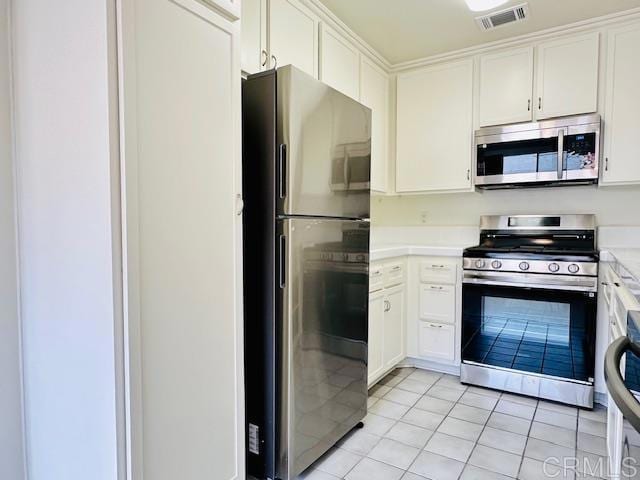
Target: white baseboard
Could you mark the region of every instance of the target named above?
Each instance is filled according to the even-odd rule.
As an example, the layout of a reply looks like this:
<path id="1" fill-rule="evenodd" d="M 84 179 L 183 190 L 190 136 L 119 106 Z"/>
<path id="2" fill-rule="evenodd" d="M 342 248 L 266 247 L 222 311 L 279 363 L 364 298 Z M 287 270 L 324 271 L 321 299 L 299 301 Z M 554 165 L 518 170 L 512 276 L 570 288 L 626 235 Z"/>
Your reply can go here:
<path id="1" fill-rule="evenodd" d="M 404 361 L 399 364 L 398 367 L 413 367 L 447 374 L 459 376 L 460 374 L 460 364 L 447 364 L 411 357 L 407 357 Z"/>

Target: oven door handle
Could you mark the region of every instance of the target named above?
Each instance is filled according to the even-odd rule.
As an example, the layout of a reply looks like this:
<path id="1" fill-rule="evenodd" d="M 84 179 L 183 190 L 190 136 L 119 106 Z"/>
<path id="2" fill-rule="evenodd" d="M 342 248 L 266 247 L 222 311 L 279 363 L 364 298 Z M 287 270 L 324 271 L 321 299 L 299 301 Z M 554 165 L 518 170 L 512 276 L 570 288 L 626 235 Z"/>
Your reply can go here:
<path id="1" fill-rule="evenodd" d="M 597 278 L 594 277 L 587 280 L 570 277 L 571 278 L 565 278 L 553 275 L 535 274 L 523 274 L 504 275 L 497 272 L 476 272 L 464 271 L 463 284 L 505 286 L 522 287 L 536 289 L 569 290 L 574 291 L 593 292 L 597 292 Z"/>
<path id="2" fill-rule="evenodd" d="M 640 345 L 633 343 L 626 335 L 613 341 L 608 348 L 605 355 L 604 368 L 606 383 L 608 389 L 611 397 L 624 416 L 635 429 L 640 433 L 640 404 L 633 394 L 624 383 L 620 369 L 620 364 L 622 357 L 627 351 L 631 351 L 635 355 L 640 356 Z"/>

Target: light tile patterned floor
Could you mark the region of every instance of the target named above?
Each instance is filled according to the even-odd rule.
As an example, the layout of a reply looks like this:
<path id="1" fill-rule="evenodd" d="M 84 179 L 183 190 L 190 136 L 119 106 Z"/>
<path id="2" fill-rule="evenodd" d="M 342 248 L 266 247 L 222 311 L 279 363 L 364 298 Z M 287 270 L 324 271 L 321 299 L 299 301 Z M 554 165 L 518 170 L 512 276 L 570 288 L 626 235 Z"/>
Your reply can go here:
<path id="1" fill-rule="evenodd" d="M 512 479 L 533 480 L 549 478 L 559 479 L 606 478 L 606 410 L 602 408 L 589 411 L 558 404 L 461 384 L 457 377 L 411 368 L 399 368 L 370 390 L 369 412 L 364 421 L 364 428 L 352 432 L 300 477 L 305 480 L 467 480 Z"/>

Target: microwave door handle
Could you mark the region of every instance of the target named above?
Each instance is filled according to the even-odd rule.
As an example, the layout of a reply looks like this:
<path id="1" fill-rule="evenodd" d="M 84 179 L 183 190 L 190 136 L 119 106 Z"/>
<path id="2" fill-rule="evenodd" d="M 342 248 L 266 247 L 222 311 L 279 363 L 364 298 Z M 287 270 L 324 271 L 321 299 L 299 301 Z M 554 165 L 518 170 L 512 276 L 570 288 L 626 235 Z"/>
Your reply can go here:
<path id="1" fill-rule="evenodd" d="M 608 348 L 605 355 L 604 369 L 606 384 L 612 399 L 623 414 L 623 415 L 636 430 L 640 432 L 640 404 L 633 394 L 625 385 L 620 369 L 620 363 L 623 356 L 629 350 L 636 355 L 640 355 L 640 346 L 632 342 L 626 335 L 613 341 Z"/>
<path id="2" fill-rule="evenodd" d="M 563 176 L 564 166 L 564 137 L 565 133 L 563 128 L 558 131 L 558 142 L 557 165 L 557 176 L 558 180 L 562 180 Z"/>

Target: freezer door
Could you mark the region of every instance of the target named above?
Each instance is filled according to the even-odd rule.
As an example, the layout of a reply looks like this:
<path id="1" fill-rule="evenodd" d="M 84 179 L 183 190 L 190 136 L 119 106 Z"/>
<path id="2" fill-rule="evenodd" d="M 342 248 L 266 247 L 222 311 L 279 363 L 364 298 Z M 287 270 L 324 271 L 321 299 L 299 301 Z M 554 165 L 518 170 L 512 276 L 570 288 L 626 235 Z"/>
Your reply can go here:
<path id="1" fill-rule="evenodd" d="M 280 215 L 298 215 L 359 218 L 369 218 L 371 143 L 371 113 L 370 109 L 291 66 L 277 70 L 277 158 L 278 182 L 276 193 Z"/>
<path id="2" fill-rule="evenodd" d="M 368 281 L 369 222 L 317 219 L 291 219 L 279 221 L 278 242 L 279 247 L 277 281 L 281 289 L 281 343 L 282 347 L 280 405 L 279 479 L 294 479 L 356 425 L 366 415 L 367 393 Z"/>

